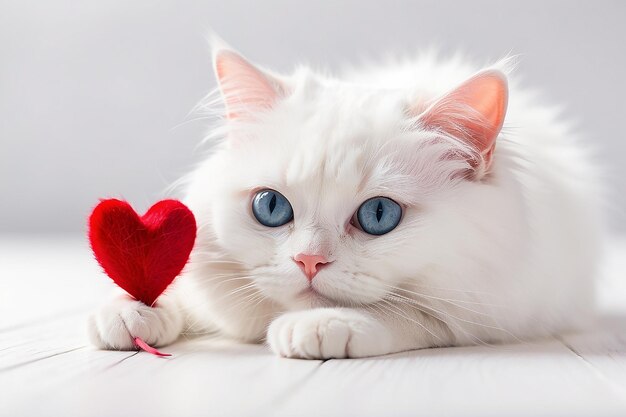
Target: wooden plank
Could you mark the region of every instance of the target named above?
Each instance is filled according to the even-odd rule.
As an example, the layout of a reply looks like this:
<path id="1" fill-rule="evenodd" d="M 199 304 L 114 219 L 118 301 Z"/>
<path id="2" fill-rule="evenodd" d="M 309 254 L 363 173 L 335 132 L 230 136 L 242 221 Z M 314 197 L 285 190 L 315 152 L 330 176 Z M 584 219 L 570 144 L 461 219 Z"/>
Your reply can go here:
<path id="1" fill-rule="evenodd" d="M 264 346 L 239 344 L 219 339 L 204 338 L 171 346 L 167 350 L 175 355 L 170 358 L 159 358 L 143 352 L 132 354 L 121 352 L 99 352 L 88 349 L 52 357 L 0 377 L 0 389 L 6 399 L 0 415 L 15 416 L 117 416 L 228 415 L 267 415 L 271 413 L 275 403 L 308 378 L 320 365 L 321 361 L 289 361 L 274 357 Z M 29 386 L 27 381 L 40 379 L 45 375 L 42 382 Z M 110 359 L 103 362 L 102 355 Z"/>
<path id="2" fill-rule="evenodd" d="M 608 387 L 626 398 L 626 315 L 609 315 L 599 318 L 595 328 L 583 333 L 562 336 L 562 340 L 564 344 L 602 378 L 606 381 Z"/>
<path id="3" fill-rule="evenodd" d="M 572 416 L 626 415 L 626 399 L 607 389 L 607 385 L 575 357 L 557 340 L 544 343 L 512 346 L 435 349 L 411 352 L 378 358 L 345 361 L 333 360 L 325 362 L 297 392 L 290 396 L 274 415 L 281 416 L 363 416 L 456 415 L 460 416 L 485 415 L 500 416 L 504 415 L 535 416 L 565 415 Z M 311 405 L 311 396 L 320 400 Z M 310 403 L 312 408 L 301 406 Z"/>
<path id="4" fill-rule="evenodd" d="M 0 340 L 3 331 L 39 323 L 58 317 L 89 311 L 108 297 L 115 287 L 110 280 L 101 270 L 91 254 L 85 239 L 81 237 L 45 237 L 31 238 L 19 236 L 5 237 L 0 240 Z"/>
<path id="5" fill-rule="evenodd" d="M 602 313 L 592 327 L 584 333 L 566 335 L 561 338 L 571 351 L 578 356 L 593 370 L 601 377 L 605 379 L 610 388 L 626 397 L 626 274 L 626 239 L 612 241 L 608 247 L 606 259 L 603 265 L 602 278 L 599 283 L 598 300 Z"/>

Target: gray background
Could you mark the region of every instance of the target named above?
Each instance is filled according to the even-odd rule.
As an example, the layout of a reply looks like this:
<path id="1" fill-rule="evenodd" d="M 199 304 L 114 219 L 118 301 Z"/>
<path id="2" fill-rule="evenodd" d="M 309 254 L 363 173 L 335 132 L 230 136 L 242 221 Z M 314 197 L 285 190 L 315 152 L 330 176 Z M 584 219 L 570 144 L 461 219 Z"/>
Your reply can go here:
<path id="1" fill-rule="evenodd" d="M 579 121 L 579 128 L 599 150 L 599 157 L 611 174 L 613 210 L 611 214 L 612 230 L 626 232 L 626 173 L 622 162 L 626 147 L 623 131 L 626 90 L 625 18 L 626 1 L 522 1 L 513 3 L 498 1 L 292 1 L 13 1 L 0 0 L 0 232 L 57 233 L 84 232 L 86 217 L 99 197 L 125 197 L 141 211 L 163 196 L 164 188 L 190 169 L 199 156 L 196 146 L 208 127 L 203 119 L 180 124 L 192 118 L 187 112 L 214 86 L 206 38 L 210 28 L 253 60 L 278 70 L 290 70 L 297 61 L 333 67 L 355 59 L 385 55 L 388 51 L 411 52 L 435 44 L 445 53 L 460 50 L 482 62 L 511 52 L 523 55 L 518 71 L 527 85 L 543 89 L 548 100 L 566 105 L 567 113 Z"/>

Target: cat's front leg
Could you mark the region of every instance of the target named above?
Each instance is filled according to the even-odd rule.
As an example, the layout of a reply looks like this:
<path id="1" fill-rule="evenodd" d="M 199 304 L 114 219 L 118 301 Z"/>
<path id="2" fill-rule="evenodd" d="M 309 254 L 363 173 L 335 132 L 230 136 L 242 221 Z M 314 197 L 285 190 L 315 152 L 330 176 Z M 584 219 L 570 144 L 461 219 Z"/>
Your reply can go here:
<path id="1" fill-rule="evenodd" d="M 274 320 L 268 329 L 267 340 L 272 350 L 283 357 L 314 359 L 345 358 L 355 358 L 381 355 L 408 350 L 436 346 L 432 336 L 424 331 L 418 326 L 411 326 L 400 321 L 389 319 L 365 310 L 348 308 L 320 308 L 316 309 L 286 313 Z"/>
<path id="2" fill-rule="evenodd" d="M 137 349 L 134 339 L 137 336 L 153 347 L 165 346 L 175 341 L 183 330 L 184 316 L 173 296 L 165 294 L 161 296 L 153 307 L 148 306 L 136 300 L 125 294 L 120 294 L 88 318 L 87 327 L 89 339 L 96 346 L 102 349 L 119 350 L 133 350 Z"/>

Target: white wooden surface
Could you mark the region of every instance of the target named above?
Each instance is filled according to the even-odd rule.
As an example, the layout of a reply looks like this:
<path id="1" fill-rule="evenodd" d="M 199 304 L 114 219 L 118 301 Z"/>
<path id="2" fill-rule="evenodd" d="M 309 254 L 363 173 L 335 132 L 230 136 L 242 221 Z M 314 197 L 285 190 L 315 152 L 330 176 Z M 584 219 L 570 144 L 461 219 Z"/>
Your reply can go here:
<path id="1" fill-rule="evenodd" d="M 97 351 L 89 346 L 84 335 L 85 316 L 96 304 L 105 300 L 113 286 L 99 270 L 83 239 L 3 237 L 0 241 L 0 416 L 236 416 L 414 416 L 419 415 L 470 416 L 475 415 L 626 416 L 626 276 L 626 241 L 617 241 L 612 245 L 601 292 L 603 310 L 597 326 L 588 332 L 530 344 L 487 347 L 435 349 L 411 352 L 370 359 L 314 361 L 280 359 L 272 355 L 264 346 L 242 345 L 209 337 L 183 341 L 164 350 L 175 354 L 170 358 L 158 358 L 146 353 Z"/>

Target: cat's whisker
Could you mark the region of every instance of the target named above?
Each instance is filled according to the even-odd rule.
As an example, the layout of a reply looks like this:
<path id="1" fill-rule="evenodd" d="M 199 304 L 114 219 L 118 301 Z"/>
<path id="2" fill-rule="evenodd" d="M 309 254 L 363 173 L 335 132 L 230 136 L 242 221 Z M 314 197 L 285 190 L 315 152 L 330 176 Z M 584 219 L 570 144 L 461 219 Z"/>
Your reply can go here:
<path id="1" fill-rule="evenodd" d="M 201 117 L 197 117 L 190 119 L 184 120 L 170 128 L 169 131 L 172 132 L 177 129 L 190 123 L 203 120 L 209 120 L 213 118 L 209 116 L 199 116 Z"/>
<path id="2" fill-rule="evenodd" d="M 245 305 L 244 309 L 247 310 L 249 309 L 252 310 L 251 305 L 260 298 L 263 298 L 262 294 L 256 291 L 246 295 L 242 297 L 234 304 L 229 305 L 225 308 L 228 310 L 237 310 L 238 307 Z"/>
<path id="3" fill-rule="evenodd" d="M 474 290 L 462 289 L 454 289 L 427 285 L 420 282 L 408 281 L 403 284 L 417 287 L 421 287 L 436 290 L 454 292 L 458 292 L 466 294 L 474 294 L 492 296 L 497 298 L 498 296 L 497 294 L 485 291 Z"/>
<path id="4" fill-rule="evenodd" d="M 201 282 L 203 283 L 196 284 L 195 288 L 199 290 L 204 290 L 215 291 L 221 287 L 228 286 L 234 289 L 240 288 L 244 285 L 250 285 L 251 278 L 244 276 L 243 277 L 217 278 L 212 280 Z"/>
<path id="5" fill-rule="evenodd" d="M 442 302 L 453 306 L 466 311 L 482 316 L 488 317 L 492 316 L 488 313 L 475 310 L 462 305 L 460 305 L 449 300 L 436 297 L 430 297 L 426 294 L 417 296 L 420 297 Z M 394 291 L 403 291 L 399 288 L 395 288 L 391 293 L 395 296 L 402 298 L 408 301 L 416 301 L 415 299 L 401 295 Z"/>
<path id="6" fill-rule="evenodd" d="M 221 265 L 225 265 L 229 264 L 236 265 L 241 265 L 241 263 L 234 261 L 227 260 L 213 259 L 209 259 L 205 260 L 202 260 L 202 262 L 198 263 L 198 267 L 202 267 L 206 265 L 216 265 L 214 264 Z M 205 256 L 209 256 L 214 257 L 214 254 L 207 252 Z M 202 252 L 198 253 L 197 251 L 194 255 L 204 255 Z"/>
<path id="7" fill-rule="evenodd" d="M 420 308 L 432 311 L 429 314 L 441 319 L 445 316 L 450 319 L 468 324 L 499 331 L 504 333 L 518 341 L 520 341 L 513 333 L 501 327 L 473 321 L 468 319 L 461 318 L 448 312 L 440 310 L 434 307 L 422 304 L 415 300 L 399 297 L 395 294 L 389 294 L 398 302 L 403 303 L 414 304 Z M 457 329 L 461 330 L 460 325 Z M 481 342 L 486 343 L 480 339 L 478 338 Z M 450 321 L 445 323 L 450 324 Z M 471 334 L 472 337 L 477 337 Z M 493 319 L 490 315 L 489 317 Z"/>
<path id="8" fill-rule="evenodd" d="M 443 342 L 442 338 L 434 333 L 423 324 L 416 320 L 405 315 L 403 311 L 393 304 L 384 299 L 379 300 L 385 304 L 379 304 L 381 307 L 387 309 L 391 313 L 393 313 L 398 316 L 415 324 L 416 324 L 436 339 Z"/>
<path id="9" fill-rule="evenodd" d="M 238 287 L 233 290 L 229 291 L 224 297 L 224 298 L 233 296 L 240 293 L 244 291 L 253 290 L 258 291 L 258 288 L 256 288 L 256 283 L 252 282 L 239 287 Z"/>
<path id="10" fill-rule="evenodd" d="M 430 310 L 427 314 L 433 315 L 433 312 L 457 320 L 470 324 L 499 330 L 503 330 L 503 329 L 492 326 L 482 323 L 476 322 L 466 319 L 462 319 L 450 313 L 436 308 L 430 305 L 426 305 L 416 300 L 405 297 L 394 293 L 391 293 L 387 295 L 392 298 L 396 302 L 405 304 L 418 306 L 420 308 Z M 439 317 L 438 315 L 434 315 L 435 317 Z"/>
<path id="11" fill-rule="evenodd" d="M 491 316 L 489 313 L 485 312 L 478 311 L 462 305 L 458 304 L 459 303 L 465 301 L 463 300 L 447 299 L 426 294 L 414 292 L 400 287 L 384 284 L 385 286 L 389 288 L 393 291 L 400 291 L 409 293 L 418 297 L 430 299 L 444 302 L 454 306 L 461 309 L 474 313 L 478 315 L 487 316 Z M 493 306 L 484 303 L 470 302 L 474 305 L 485 306 Z M 399 296 L 400 294 L 395 293 Z M 407 297 L 407 299 L 412 299 Z"/>
<path id="12" fill-rule="evenodd" d="M 434 316 L 432 312 L 427 310 L 428 308 L 420 305 L 410 304 L 415 308 L 428 316 L 440 321 L 452 329 L 455 329 L 466 335 L 476 343 L 481 345 L 488 346 L 489 344 L 467 330 L 465 329 L 457 323 L 452 322 L 443 317 L 438 316 Z M 402 300 L 392 298 L 392 301 L 402 303 Z"/>
<path id="13" fill-rule="evenodd" d="M 394 286 L 390 286 L 390 288 L 412 294 L 417 296 L 435 299 L 443 301 L 461 303 L 483 306 L 503 308 L 508 308 L 508 306 L 504 304 L 500 304 L 488 303 L 478 301 L 449 298 L 439 297 L 434 295 L 417 292 L 409 290 L 405 288 Z M 411 286 L 411 283 L 406 284 Z"/>
<path id="14" fill-rule="evenodd" d="M 219 275 L 215 275 L 210 278 L 203 281 L 202 284 L 215 283 L 217 280 L 219 284 L 233 281 L 250 280 L 252 279 L 252 276 L 248 275 L 225 274 L 224 274 Z"/>

